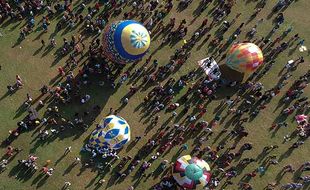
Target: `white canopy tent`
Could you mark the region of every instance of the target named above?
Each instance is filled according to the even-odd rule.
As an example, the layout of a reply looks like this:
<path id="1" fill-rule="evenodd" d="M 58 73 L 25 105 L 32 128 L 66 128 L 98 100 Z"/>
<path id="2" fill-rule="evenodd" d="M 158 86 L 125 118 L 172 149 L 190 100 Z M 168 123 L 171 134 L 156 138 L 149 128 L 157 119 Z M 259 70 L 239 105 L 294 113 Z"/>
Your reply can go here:
<path id="1" fill-rule="evenodd" d="M 198 60 L 198 64 L 204 71 L 209 77 L 212 80 L 219 80 L 221 75 L 221 73 L 218 65 L 216 61 L 211 57 L 208 57 L 206 58 L 199 61 Z"/>

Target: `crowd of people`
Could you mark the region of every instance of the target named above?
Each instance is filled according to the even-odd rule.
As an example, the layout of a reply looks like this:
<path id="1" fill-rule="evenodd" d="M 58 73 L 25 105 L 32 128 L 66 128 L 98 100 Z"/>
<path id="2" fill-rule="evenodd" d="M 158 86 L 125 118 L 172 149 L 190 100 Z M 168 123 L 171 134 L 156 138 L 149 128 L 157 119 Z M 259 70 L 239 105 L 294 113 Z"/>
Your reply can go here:
<path id="1" fill-rule="evenodd" d="M 27 25 L 21 29 L 19 41 L 26 39 L 36 26 L 42 27 L 43 32 L 49 32 L 53 22 L 57 22 L 55 31 L 68 30 L 74 31 L 78 27 L 82 27 L 82 32 L 72 36 L 71 39 L 63 38 L 63 44 L 57 44 L 54 35 L 47 44 L 43 39 L 41 45 L 61 49 L 57 54 L 57 59 L 67 58 L 66 65 L 58 67 L 59 77 L 64 80 L 55 87 L 45 85 L 40 89 L 41 93 L 38 105 L 28 93 L 24 104 L 29 116 L 17 123 L 17 128 L 11 130 L 5 143 L 10 144 L 23 132 L 38 128 L 38 140 L 45 141 L 68 130 L 88 130 L 89 124 L 84 120 L 101 112 L 101 105 L 92 105 L 88 112 L 74 114 L 73 119 L 61 113 L 60 107 L 74 103 L 85 104 L 92 98 L 90 94 L 83 94 L 80 90 L 96 82 L 99 87 L 109 85 L 111 89 L 125 88 L 126 82 L 130 83 L 129 93 L 121 100 L 121 105 L 126 106 L 140 89 L 151 88 L 141 104 L 146 117 L 150 117 L 150 128 L 159 128 L 155 137 L 150 138 L 135 156 L 120 157 L 117 151 L 106 148 L 96 149 L 87 144 L 81 149 L 91 155 L 85 162 L 76 156 L 74 163 L 86 167 L 96 167 L 101 171 L 114 167 L 119 169 L 114 172 L 117 180 L 124 180 L 134 171 L 138 171 L 140 178 L 148 178 L 154 175 L 154 171 L 149 171 L 154 161 L 160 159 L 173 148 L 179 148 L 178 153 L 190 149 L 192 155 L 208 160 L 212 166 L 212 179 L 208 189 L 219 187 L 223 189 L 234 184 L 231 179 L 240 175 L 240 171 L 250 164 L 258 162 L 255 158 L 243 157 L 244 151 L 252 151 L 253 145 L 249 140 L 239 146 L 239 141 L 246 138 L 250 132 L 245 125 L 259 115 L 280 92 L 285 92 L 285 96 L 281 98 L 281 103 L 286 105 L 281 114 L 285 117 L 292 114 L 307 115 L 310 109 L 309 99 L 304 93 L 310 81 L 310 70 L 307 70 L 286 90 L 293 73 L 298 67 L 304 67 L 304 57 L 296 56 L 286 64 L 281 72 L 278 83 L 268 90 L 258 79 L 267 75 L 276 62 L 276 58 L 286 50 L 303 46 L 306 41 L 290 26 L 284 29 L 285 11 L 295 0 L 279 0 L 273 8 L 276 17 L 268 35 L 260 38 L 258 26 L 264 24 L 265 20 L 256 18 L 265 7 L 267 0 L 257 0 L 257 5 L 248 23 L 239 21 L 241 13 L 235 14 L 232 10 L 236 5 L 236 0 L 200 0 L 198 17 L 210 7 L 214 6 L 209 17 L 204 19 L 202 23 L 191 23 L 185 19 L 178 19 L 170 13 L 173 8 L 181 11 L 187 8 L 194 1 L 190 0 L 173 1 L 147 0 L 142 1 L 126 0 L 94 1 L 84 0 L 74 9 L 72 0 L 60 2 L 32 0 L 20 1 L 12 1 L 0 0 L 0 20 L 27 20 Z M 144 63 L 135 63 L 129 68 L 109 62 L 101 54 L 102 48 L 99 36 L 108 22 L 115 16 L 119 16 L 123 19 L 134 19 L 144 23 L 152 37 L 163 35 L 158 50 L 166 46 L 172 46 L 179 42 L 184 42 L 181 47 L 177 48 L 165 65 L 154 58 L 156 53 L 150 52 Z M 243 33 L 247 35 L 246 41 L 256 43 L 265 54 L 265 66 L 254 72 L 244 84 L 234 80 L 211 80 L 198 69 L 194 69 L 176 79 L 174 75 L 191 57 L 192 48 L 204 39 L 203 44 L 210 40 L 209 45 L 212 49 L 212 59 L 223 60 L 230 45 L 242 41 L 239 37 Z M 280 163 L 278 155 L 268 155 L 280 145 L 274 144 L 263 148 L 265 164 L 257 166 L 257 169 L 246 174 L 243 178 L 250 179 L 266 172 L 270 165 L 276 165 Z M 294 138 L 295 133 L 300 137 L 290 148 L 300 148 L 310 135 L 310 125 L 307 118 L 297 124 L 298 126 L 294 133 L 283 136 L 286 143 Z M 167 160 L 160 160 L 160 173 L 165 174 L 160 183 L 152 188 L 158 190 L 177 187 L 169 172 L 174 163 Z M 235 143 L 229 144 L 222 140 L 215 148 L 208 145 L 208 141 L 214 134 L 214 129 L 228 117 L 232 117 L 232 127 L 220 130 L 220 135 L 227 135 L 227 139 L 232 139 Z M 235 96 L 227 96 L 219 103 L 215 117 L 210 122 L 204 119 L 208 104 L 221 97 L 218 93 L 223 88 L 237 91 Z M 291 183 L 283 184 L 271 182 L 264 189 L 274 189 L 280 186 L 284 189 L 299 189 L 308 184 L 310 180 L 310 175 L 301 175 Z M 38 170 L 37 157 L 30 154 L 27 160 L 18 160 L 21 165 L 34 171 Z M 13 93 L 25 86 L 21 76 L 16 75 L 16 82 L 7 86 L 9 93 Z M 8 166 L 8 159 L 14 154 L 19 152 L 10 147 L 7 154 L 8 158 L 1 161 L 1 171 Z M 269 130 L 274 131 L 289 125 L 284 119 L 271 125 Z M 173 125 L 163 125 L 159 127 L 164 114 L 171 114 L 168 121 L 177 120 Z M 254 188 L 248 179 L 236 184 L 242 189 L 249 190 Z M 54 104 L 48 105 L 43 118 L 39 118 L 37 113 L 50 100 Z M 283 168 L 283 172 L 295 173 L 298 166 L 288 165 Z M 54 168 L 49 168 L 47 164 L 42 167 L 42 172 L 49 176 L 53 174 Z M 231 32 L 228 39 L 223 38 L 237 22 L 240 23 L 236 30 Z M 310 165 L 308 161 L 300 167 L 302 171 L 309 171 Z M 244 29 L 246 25 L 257 20 L 256 24 L 249 30 Z M 121 110 L 110 108 L 110 114 L 118 115 Z M 175 98 L 183 88 L 186 92 L 180 99 Z M 189 37 L 188 28 L 196 26 L 194 33 Z M 85 57 L 89 61 L 81 67 L 77 67 Z M 195 139 L 192 149 L 186 142 L 190 139 Z M 90 44 L 86 44 L 88 35 L 95 37 Z M 213 36 L 209 31 L 214 28 L 220 28 Z M 100 80 L 93 81 L 91 76 L 100 76 Z M 98 157 L 104 160 L 104 163 L 96 164 Z M 65 181 L 64 188 L 71 186 L 71 182 Z M 284 32 L 275 37 L 280 27 Z M 136 136 L 134 142 L 140 141 L 143 137 Z M 104 184 L 106 179 L 101 179 L 99 183 Z M 236 165 L 232 163 L 242 158 Z M 72 150 L 68 147 L 65 154 Z M 146 135 L 152 129 L 144 131 Z M 127 189 L 132 190 L 136 187 L 132 186 Z M 57 15 L 61 15 L 60 19 L 56 20 Z M 168 17 L 168 23 L 163 21 Z"/>

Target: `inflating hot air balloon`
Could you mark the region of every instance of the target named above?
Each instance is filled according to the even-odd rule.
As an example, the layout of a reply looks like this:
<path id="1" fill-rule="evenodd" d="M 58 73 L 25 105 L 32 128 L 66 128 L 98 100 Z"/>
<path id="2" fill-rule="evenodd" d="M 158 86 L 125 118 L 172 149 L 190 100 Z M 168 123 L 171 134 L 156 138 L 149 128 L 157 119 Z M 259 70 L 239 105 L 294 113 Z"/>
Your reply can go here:
<path id="1" fill-rule="evenodd" d="M 241 43 L 239 44 L 233 45 L 229 51 L 228 56 L 226 63 L 228 67 L 239 72 L 244 73 L 250 73 L 254 72 L 257 68 L 263 64 L 263 60 L 264 60 L 262 51 L 259 47 L 252 43 Z"/>
<path id="2" fill-rule="evenodd" d="M 205 161 L 200 159 L 196 157 L 191 157 L 190 155 L 186 155 L 179 158 L 174 165 L 173 170 L 173 177 L 180 186 L 187 189 L 197 189 L 201 190 L 202 189 L 208 185 L 211 179 L 210 167 L 209 166 Z"/>
<path id="3" fill-rule="evenodd" d="M 127 122 L 122 118 L 118 116 L 113 115 L 109 115 L 111 116 L 106 117 L 102 122 L 92 133 L 89 141 L 90 145 L 96 148 L 106 148 L 119 149 L 124 145 L 130 141 L 130 128 Z"/>
<path id="4" fill-rule="evenodd" d="M 141 23 L 131 20 L 121 21 L 115 22 L 109 25 L 104 29 L 102 41 L 103 49 L 103 56 L 114 62 L 121 64 L 125 64 L 131 62 L 141 59 L 147 52 L 150 46 L 150 36 L 148 31 Z"/>

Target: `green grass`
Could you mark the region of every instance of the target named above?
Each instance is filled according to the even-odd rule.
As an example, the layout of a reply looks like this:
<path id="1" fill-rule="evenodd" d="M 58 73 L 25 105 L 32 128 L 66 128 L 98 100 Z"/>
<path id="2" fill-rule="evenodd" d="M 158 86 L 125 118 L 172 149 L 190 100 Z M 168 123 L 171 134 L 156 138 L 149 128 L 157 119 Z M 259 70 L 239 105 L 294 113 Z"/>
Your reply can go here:
<path id="1" fill-rule="evenodd" d="M 37 134 L 32 131 L 21 135 L 11 144 L 24 150 L 10 162 L 7 170 L 0 174 L 0 189 L 16 190 L 23 189 L 42 189 L 51 190 L 60 189 L 66 180 L 72 183 L 71 189 L 107 189 L 123 190 L 136 182 L 133 177 L 135 171 L 121 183 L 113 184 L 109 183 L 111 172 L 100 174 L 88 168 L 80 174 L 80 165 L 70 170 L 69 165 L 74 161 L 74 157 L 79 156 L 80 150 L 91 131 L 94 129 L 94 125 L 108 113 L 110 107 L 116 108 L 120 106 L 119 100 L 128 92 L 129 86 L 125 84 L 114 93 L 108 87 L 100 88 L 95 84 L 83 88 L 83 92 L 88 92 L 92 97 L 91 102 L 85 105 L 73 104 L 64 107 L 60 110 L 65 117 L 72 118 L 72 114 L 77 111 L 81 113 L 92 108 L 94 104 L 99 104 L 103 109 L 100 114 L 96 116 L 92 126 L 85 132 L 73 131 L 68 132 L 49 143 L 41 144 L 34 140 Z M 0 141 L 8 137 L 8 130 L 16 127 L 16 123 L 25 117 L 26 113 L 17 111 L 26 98 L 26 93 L 30 93 L 33 98 L 39 96 L 39 89 L 44 84 L 48 84 L 57 74 L 57 67 L 65 64 L 65 58 L 52 65 L 55 58 L 54 54 L 57 48 L 44 55 L 44 48 L 39 51 L 41 45 L 40 40 L 44 39 L 47 43 L 50 35 L 53 31 L 57 21 L 53 20 L 48 33 L 33 32 L 20 44 L 12 48 L 19 35 L 19 31 L 24 22 L 17 22 L 1 25 L 0 31 L 3 35 L 0 39 L 0 63 L 2 67 L 0 74 L 0 98 L 0 120 L 1 126 Z M 256 158 L 265 145 L 279 144 L 279 149 L 273 152 L 279 157 L 285 153 L 294 141 L 282 144 L 283 136 L 292 132 L 297 126 L 292 120 L 293 116 L 288 117 L 289 127 L 278 131 L 274 136 L 269 132 L 269 128 L 282 109 L 274 111 L 280 99 L 286 91 L 282 91 L 255 120 L 245 125 L 250 134 L 237 145 L 251 141 L 254 146 L 253 150 L 245 153 L 243 157 L 251 157 Z M 301 37 L 305 38 L 307 43 L 310 39 L 310 22 L 306 12 L 310 5 L 310 0 L 300 0 L 291 5 L 284 13 L 286 20 L 284 24 L 273 37 L 279 36 L 288 26 L 293 26 L 293 33 L 299 33 Z M 276 166 L 270 166 L 265 175 L 254 178 L 250 183 L 258 190 L 262 189 L 270 182 L 275 181 L 282 167 L 290 163 L 297 167 L 308 159 L 310 154 L 309 140 L 304 145 L 286 157 Z M 52 160 L 53 164 L 56 169 L 54 174 L 46 180 L 42 179 L 37 171 L 32 177 L 23 179 L 15 178 L 16 171 L 17 160 L 26 158 L 29 153 L 35 153 L 39 158 L 39 164 L 43 165 L 46 160 Z M 140 120 L 144 113 L 134 110 L 142 101 L 147 92 L 138 92 L 131 98 L 128 105 L 121 111 L 120 115 L 126 118 L 131 127 L 132 139 L 136 136 L 143 135 L 145 129 L 148 124 L 143 124 L 144 120 Z M 285 50 L 276 60 L 276 64 L 268 74 L 261 79 L 266 89 L 272 88 L 279 79 L 278 74 L 288 59 L 296 59 L 300 54 L 296 51 L 292 56 Z M 243 13 L 236 24 L 226 33 L 225 38 L 242 22 L 246 21 L 252 13 L 256 4 L 253 0 L 243 1 L 239 0 L 227 20 L 230 21 L 239 12 Z M 201 49 L 197 51 L 197 45 L 193 48 L 191 57 L 174 77 L 178 77 L 197 67 L 197 61 L 207 56 L 209 40 Z M 249 30 L 261 17 L 266 21 L 258 27 L 258 36 L 265 36 L 271 30 L 271 20 L 266 19 L 276 1 L 270 0 L 257 18 L 245 27 Z M 176 12 L 176 4 L 173 11 L 164 19 L 168 21 L 170 17 L 176 17 L 178 23 L 185 17 L 188 23 L 195 18 L 191 15 L 197 7 L 199 1 L 195 0 L 185 11 Z M 179 48 L 183 44 L 179 43 L 173 48 L 166 46 L 157 52 L 154 56 L 162 65 L 166 64 L 176 48 Z M 25 86 L 13 95 L 5 96 L 7 90 L 6 85 L 14 82 L 16 73 L 20 75 L 23 79 Z M 121 155 L 129 155 L 134 156 L 138 151 L 157 130 L 155 128 L 134 147 L 130 151 L 126 151 L 127 146 L 121 151 Z M 309 55 L 304 54 L 306 62 L 295 71 L 286 89 L 291 85 L 293 81 L 309 69 Z M 206 16 L 212 5 L 190 25 L 186 39 L 188 39 Z M 237 189 L 237 184 L 242 176 L 258 167 L 261 163 L 254 163 L 246 167 L 238 177 L 233 179 L 235 185 L 227 187 L 227 189 Z M 143 178 L 136 188 L 140 190 L 148 189 L 159 181 L 160 177 L 154 179 L 150 177 L 146 182 Z M 162 159 L 172 160 L 179 147 L 175 147 L 166 155 L 153 163 L 152 168 L 148 170 L 147 174 L 156 168 Z M 218 142 L 222 140 L 224 135 L 213 145 L 214 139 L 223 128 L 225 122 L 214 130 L 214 135 L 204 146 L 216 147 Z M 60 32 L 55 36 L 59 48 L 63 37 L 70 39 L 72 35 L 78 34 L 78 29 L 66 33 Z M 204 119 L 210 121 L 214 116 L 213 111 L 220 101 L 214 101 L 207 106 L 208 111 Z M 72 146 L 73 152 L 66 156 L 55 166 L 54 164 L 63 154 L 66 146 Z M 287 174 L 280 180 L 281 184 L 291 182 L 295 176 Z M 157 48 L 160 43 L 161 37 L 152 42 L 151 52 Z M 95 185 L 103 175 L 107 182 L 101 187 Z M 160 126 L 171 115 L 160 113 L 161 117 Z M 310 96 L 310 91 L 308 87 L 305 92 L 305 96 Z M 241 41 L 245 38 L 244 33 L 237 39 Z M 187 143 L 192 146 L 194 139 L 190 139 Z M 234 141 L 227 140 L 228 147 Z M 39 112 L 42 117 L 45 108 Z M 71 171 L 63 176 L 66 169 Z M 218 28 L 213 28 L 211 33 L 215 32 Z M 191 151 L 183 151 L 184 155 Z M 5 149 L 0 149 L 3 154 Z M 178 112 L 183 109 L 179 107 Z M 184 89 L 181 94 L 185 93 Z"/>

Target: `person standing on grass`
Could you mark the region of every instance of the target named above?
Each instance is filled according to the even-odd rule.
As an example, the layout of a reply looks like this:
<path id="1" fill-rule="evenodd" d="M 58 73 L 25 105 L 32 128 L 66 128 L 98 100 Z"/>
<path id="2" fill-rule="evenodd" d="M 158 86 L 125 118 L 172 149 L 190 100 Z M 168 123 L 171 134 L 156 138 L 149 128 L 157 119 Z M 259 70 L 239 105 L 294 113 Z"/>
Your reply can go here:
<path id="1" fill-rule="evenodd" d="M 302 39 L 298 41 L 297 46 L 303 46 L 305 41 L 306 40 Z"/>
<path id="2" fill-rule="evenodd" d="M 45 46 L 45 42 L 42 38 L 41 43 L 43 48 Z"/>
<path id="3" fill-rule="evenodd" d="M 68 189 L 69 186 L 71 186 L 71 182 L 67 181 L 64 183 L 63 189 Z"/>
<path id="4" fill-rule="evenodd" d="M 21 81 L 22 83 L 22 81 L 21 77 L 17 74 L 16 76 L 16 80 Z"/>
<path id="5" fill-rule="evenodd" d="M 68 147 L 66 147 L 65 150 L 64 154 L 67 154 L 71 152 L 71 148 L 73 147 L 70 146 Z"/>
<path id="6" fill-rule="evenodd" d="M 64 68 L 60 66 L 59 68 L 58 66 L 58 69 L 59 75 L 64 76 L 65 74 Z"/>
<path id="7" fill-rule="evenodd" d="M 79 164 L 81 161 L 82 160 L 78 157 L 75 157 L 74 162 L 74 164 Z"/>
<path id="8" fill-rule="evenodd" d="M 17 88 L 21 88 L 23 85 L 21 77 L 18 75 L 16 75 L 16 84 Z"/>
<path id="9" fill-rule="evenodd" d="M 55 38 L 52 38 L 50 42 L 50 43 L 52 47 L 56 47 L 56 42 Z"/>
<path id="10" fill-rule="evenodd" d="M 102 185 L 103 184 L 107 181 L 105 179 L 101 179 L 101 181 L 100 179 L 98 183 Z"/>

